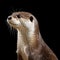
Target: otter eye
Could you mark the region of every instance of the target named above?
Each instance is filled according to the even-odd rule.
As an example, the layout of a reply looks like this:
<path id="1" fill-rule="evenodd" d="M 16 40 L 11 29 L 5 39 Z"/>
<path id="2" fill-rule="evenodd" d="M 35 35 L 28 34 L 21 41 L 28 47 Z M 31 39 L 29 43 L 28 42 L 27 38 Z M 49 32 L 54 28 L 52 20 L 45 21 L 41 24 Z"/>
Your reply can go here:
<path id="1" fill-rule="evenodd" d="M 30 19 L 31 23 L 33 21 L 33 17 L 31 15 Z"/>
<path id="2" fill-rule="evenodd" d="M 20 18 L 20 15 L 17 15 L 18 18 Z"/>

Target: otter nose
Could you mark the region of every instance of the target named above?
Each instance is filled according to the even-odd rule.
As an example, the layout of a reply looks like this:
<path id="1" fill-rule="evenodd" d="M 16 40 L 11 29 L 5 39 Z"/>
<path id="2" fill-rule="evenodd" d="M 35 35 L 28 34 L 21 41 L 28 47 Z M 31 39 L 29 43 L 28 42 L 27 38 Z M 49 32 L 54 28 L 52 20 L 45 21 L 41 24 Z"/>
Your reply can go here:
<path id="1" fill-rule="evenodd" d="M 10 16 L 9 15 L 8 20 L 11 20 L 13 18 Z"/>

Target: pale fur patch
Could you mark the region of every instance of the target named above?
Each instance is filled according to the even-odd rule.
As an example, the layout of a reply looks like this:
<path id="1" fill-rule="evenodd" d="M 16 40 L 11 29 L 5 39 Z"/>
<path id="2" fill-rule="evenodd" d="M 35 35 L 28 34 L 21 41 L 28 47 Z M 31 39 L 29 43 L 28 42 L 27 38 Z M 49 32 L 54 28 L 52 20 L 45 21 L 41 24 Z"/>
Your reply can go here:
<path id="1" fill-rule="evenodd" d="M 24 52 L 28 58 L 29 52 L 27 51 L 28 49 L 27 48 L 29 47 L 25 46 L 24 48 Z"/>
<path id="2" fill-rule="evenodd" d="M 34 19 L 32 23 L 29 19 L 27 19 L 21 18 L 22 23 L 30 30 L 28 31 L 34 31 L 35 30 L 34 27 Z"/>
<path id="3" fill-rule="evenodd" d="M 13 18 L 12 16 L 12 22 L 15 24 L 21 24 L 19 20 L 20 19 Z"/>
<path id="4" fill-rule="evenodd" d="M 24 46 L 24 42 L 25 43 L 23 39 L 23 35 L 19 32 L 21 31 L 18 31 L 18 37 L 17 41 L 18 39 L 17 43 L 17 47 L 18 51 L 19 49 L 23 50 Z M 22 47 L 22 48 L 21 49 L 21 47 Z"/>

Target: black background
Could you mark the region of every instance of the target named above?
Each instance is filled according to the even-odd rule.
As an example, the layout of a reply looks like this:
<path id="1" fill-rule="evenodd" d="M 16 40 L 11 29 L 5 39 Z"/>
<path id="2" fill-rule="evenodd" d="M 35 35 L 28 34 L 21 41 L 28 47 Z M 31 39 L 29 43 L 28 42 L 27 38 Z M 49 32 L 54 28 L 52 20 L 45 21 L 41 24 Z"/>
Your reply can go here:
<path id="1" fill-rule="evenodd" d="M 60 41 L 59 37 L 58 33 L 59 35 L 59 18 L 58 20 L 59 14 L 58 16 L 59 12 L 59 6 L 58 8 L 59 4 L 56 2 L 48 1 L 50 2 L 46 1 L 41 1 L 43 2 L 36 0 L 38 1 L 24 0 L 25 1 L 21 0 L 23 1 L 16 0 L 18 1 L 14 0 L 16 1 L 12 0 L 14 1 L 9 0 L 11 1 L 7 0 L 9 1 L 3 0 L 1 1 L 0 2 L 0 47 L 1 45 L 0 50 L 1 50 L 0 53 L 1 56 L 0 57 L 3 59 L 0 59 L 1 60 L 5 59 L 8 60 L 16 60 L 16 45 L 17 37 L 16 39 L 17 33 L 17 31 L 15 30 L 11 30 L 9 27 L 9 26 L 6 21 L 7 17 L 12 13 L 16 11 L 26 11 L 32 13 L 37 19 L 39 23 L 40 31 L 42 36 L 44 40 L 48 45 L 54 52 L 57 56 L 59 59 L 60 49 L 60 45 L 59 47 L 60 44 L 59 39 Z"/>

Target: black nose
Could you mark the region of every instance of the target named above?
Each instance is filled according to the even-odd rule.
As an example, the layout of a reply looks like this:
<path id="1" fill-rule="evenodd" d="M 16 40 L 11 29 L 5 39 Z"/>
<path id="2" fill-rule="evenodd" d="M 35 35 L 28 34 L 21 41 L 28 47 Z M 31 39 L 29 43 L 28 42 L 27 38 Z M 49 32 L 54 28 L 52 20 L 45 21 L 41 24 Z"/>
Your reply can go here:
<path id="1" fill-rule="evenodd" d="M 11 15 L 9 18 L 8 16 L 8 20 L 11 20 L 12 19 Z"/>

